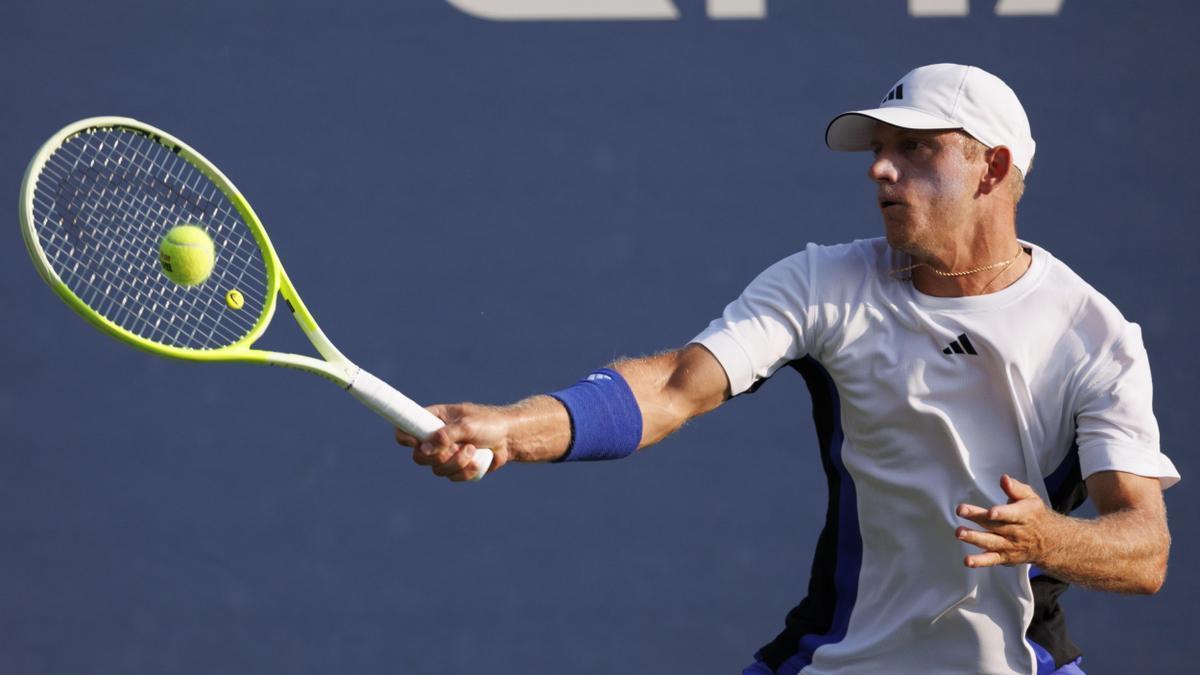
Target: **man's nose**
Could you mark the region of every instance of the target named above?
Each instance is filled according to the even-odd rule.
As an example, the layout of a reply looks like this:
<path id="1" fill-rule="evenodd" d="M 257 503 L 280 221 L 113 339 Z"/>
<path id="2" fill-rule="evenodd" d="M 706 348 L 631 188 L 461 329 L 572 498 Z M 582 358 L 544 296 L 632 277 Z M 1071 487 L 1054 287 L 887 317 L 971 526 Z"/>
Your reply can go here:
<path id="1" fill-rule="evenodd" d="M 871 181 L 877 183 L 895 183 L 898 179 L 898 171 L 895 165 L 886 155 L 880 154 L 875 157 L 868 169 L 868 176 Z"/>

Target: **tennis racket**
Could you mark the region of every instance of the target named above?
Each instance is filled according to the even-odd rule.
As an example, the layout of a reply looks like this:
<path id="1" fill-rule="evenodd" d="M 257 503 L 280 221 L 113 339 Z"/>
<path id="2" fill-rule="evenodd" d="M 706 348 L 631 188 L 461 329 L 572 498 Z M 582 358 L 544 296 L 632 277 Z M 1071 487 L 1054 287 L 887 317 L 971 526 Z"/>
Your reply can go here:
<path id="1" fill-rule="evenodd" d="M 336 383 L 395 426 L 424 440 L 443 426 L 442 421 L 392 387 L 348 360 L 326 337 L 296 291 L 251 206 L 228 178 L 195 150 L 164 131 L 129 118 L 101 117 L 80 120 L 59 131 L 40 148 L 28 168 L 21 186 L 20 219 L 25 242 L 39 274 L 66 303 L 96 327 L 123 342 L 161 356 L 197 361 L 265 364 L 307 371 Z M 215 262 L 210 276 L 200 285 L 182 286 L 169 279 L 160 267 L 159 244 L 170 228 L 185 224 L 203 228 L 215 244 Z M 280 296 L 321 358 L 251 348 L 269 325 Z M 479 478 L 491 467 L 493 452 L 478 448 L 472 460 Z"/>

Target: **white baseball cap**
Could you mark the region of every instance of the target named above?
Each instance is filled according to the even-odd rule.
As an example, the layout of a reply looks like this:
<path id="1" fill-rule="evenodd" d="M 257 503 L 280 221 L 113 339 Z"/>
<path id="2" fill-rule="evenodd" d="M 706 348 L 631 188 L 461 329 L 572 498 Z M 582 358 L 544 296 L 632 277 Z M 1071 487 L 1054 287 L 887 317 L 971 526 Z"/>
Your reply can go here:
<path id="1" fill-rule="evenodd" d="M 954 64 L 934 64 L 917 68 L 904 75 L 886 95 L 878 108 L 843 113 L 832 120 L 826 131 L 826 143 L 831 149 L 839 151 L 861 151 L 870 149 L 871 138 L 876 121 L 907 129 L 944 130 L 960 129 L 990 148 L 1002 145 L 1010 150 L 1014 165 L 1026 175 L 1030 169 L 1036 146 L 1025 111 L 1013 90 L 999 78 L 977 67 Z"/>

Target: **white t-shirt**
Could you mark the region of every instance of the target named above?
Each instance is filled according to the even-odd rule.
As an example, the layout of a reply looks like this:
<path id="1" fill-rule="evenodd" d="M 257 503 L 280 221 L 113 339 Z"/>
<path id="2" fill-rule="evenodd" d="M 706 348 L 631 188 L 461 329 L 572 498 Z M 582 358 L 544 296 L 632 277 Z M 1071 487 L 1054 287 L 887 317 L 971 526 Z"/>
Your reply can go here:
<path id="1" fill-rule="evenodd" d="M 808 380 L 830 491 L 830 506 L 807 599 L 789 617 L 789 629 L 770 648 L 771 667 L 789 673 L 1034 673 L 1038 654 L 1025 637 L 1035 610 L 1029 565 L 968 570 L 962 558 L 979 550 L 954 538 L 955 527 L 970 524 L 953 513 L 960 501 L 987 507 L 1008 501 L 998 482 L 1005 472 L 1031 485 L 1049 502 L 1073 467 L 1075 483 L 1097 471 L 1116 470 L 1160 479 L 1165 489 L 1179 480 L 1177 471 L 1160 449 L 1148 361 L 1138 326 L 1127 321 L 1110 302 L 1042 248 L 1023 243 L 1032 254 L 1032 266 L 1015 284 L 993 294 L 951 298 L 927 296 L 891 274 L 895 256 L 883 238 L 832 246 L 812 245 L 768 268 L 697 338 L 723 365 L 734 395 L 746 392 L 785 365 L 794 365 Z"/>

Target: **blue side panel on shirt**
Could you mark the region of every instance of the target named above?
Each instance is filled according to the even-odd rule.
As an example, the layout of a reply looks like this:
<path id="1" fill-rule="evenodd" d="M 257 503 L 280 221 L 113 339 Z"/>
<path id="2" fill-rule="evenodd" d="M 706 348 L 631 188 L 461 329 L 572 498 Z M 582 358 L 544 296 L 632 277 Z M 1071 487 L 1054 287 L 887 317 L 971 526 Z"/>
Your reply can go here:
<path id="1" fill-rule="evenodd" d="M 1027 638 L 1025 639 L 1030 645 L 1034 652 L 1036 660 L 1036 675 L 1050 675 L 1056 670 L 1053 656 L 1047 650 L 1037 643 Z"/>
<path id="2" fill-rule="evenodd" d="M 1048 476 L 1044 480 L 1047 494 L 1051 497 L 1052 507 L 1061 512 L 1065 509 L 1073 509 L 1075 505 L 1059 503 L 1064 501 L 1064 496 L 1060 494 L 1065 482 L 1078 464 L 1078 446 L 1073 444 L 1064 459 L 1056 469 Z M 1036 566 L 1031 565 L 1029 573 L 1030 579 L 1043 574 L 1042 570 Z"/>
<path id="3" fill-rule="evenodd" d="M 1052 501 L 1056 501 L 1056 497 L 1074 468 L 1079 462 L 1077 445 L 1073 444 L 1064 459 L 1051 475 L 1047 476 L 1044 482 L 1048 495 L 1051 497 Z M 1056 507 L 1060 505 L 1055 504 Z"/>
<path id="4" fill-rule="evenodd" d="M 789 616 L 789 627 L 755 656 L 760 661 L 746 672 L 761 672 L 764 665 L 768 672 L 793 675 L 811 663 L 815 651 L 822 646 L 844 640 L 857 595 L 862 559 L 862 540 L 859 528 L 855 485 L 842 460 L 841 454 L 844 438 L 841 423 L 840 401 L 835 383 L 822 365 L 810 356 L 790 364 L 804 377 L 813 398 L 813 413 L 829 488 L 829 512 L 813 566 L 813 582 L 810 586 L 810 595 Z M 813 585 L 824 586 L 831 575 L 833 591 L 814 596 Z M 819 626 L 824 630 L 813 630 L 812 626 Z M 803 615 L 794 622 L 793 615 Z"/>
<path id="5" fill-rule="evenodd" d="M 1033 618 L 1026 631 L 1026 639 L 1033 648 L 1037 659 L 1037 675 L 1053 675 L 1080 674 L 1081 649 L 1069 638 L 1059 598 L 1068 588 L 1068 584 L 1047 574 L 1036 566 L 1030 566 L 1029 575 L 1035 603 Z M 1077 446 L 1072 445 L 1062 462 L 1044 481 L 1051 507 L 1058 513 L 1069 514 L 1086 500 L 1086 486 L 1081 475 Z"/>
<path id="6" fill-rule="evenodd" d="M 1082 657 L 1077 658 L 1056 669 L 1054 658 L 1047 650 L 1037 643 L 1027 639 L 1034 651 L 1036 656 L 1037 669 L 1035 675 L 1087 675 L 1081 667 Z"/>

